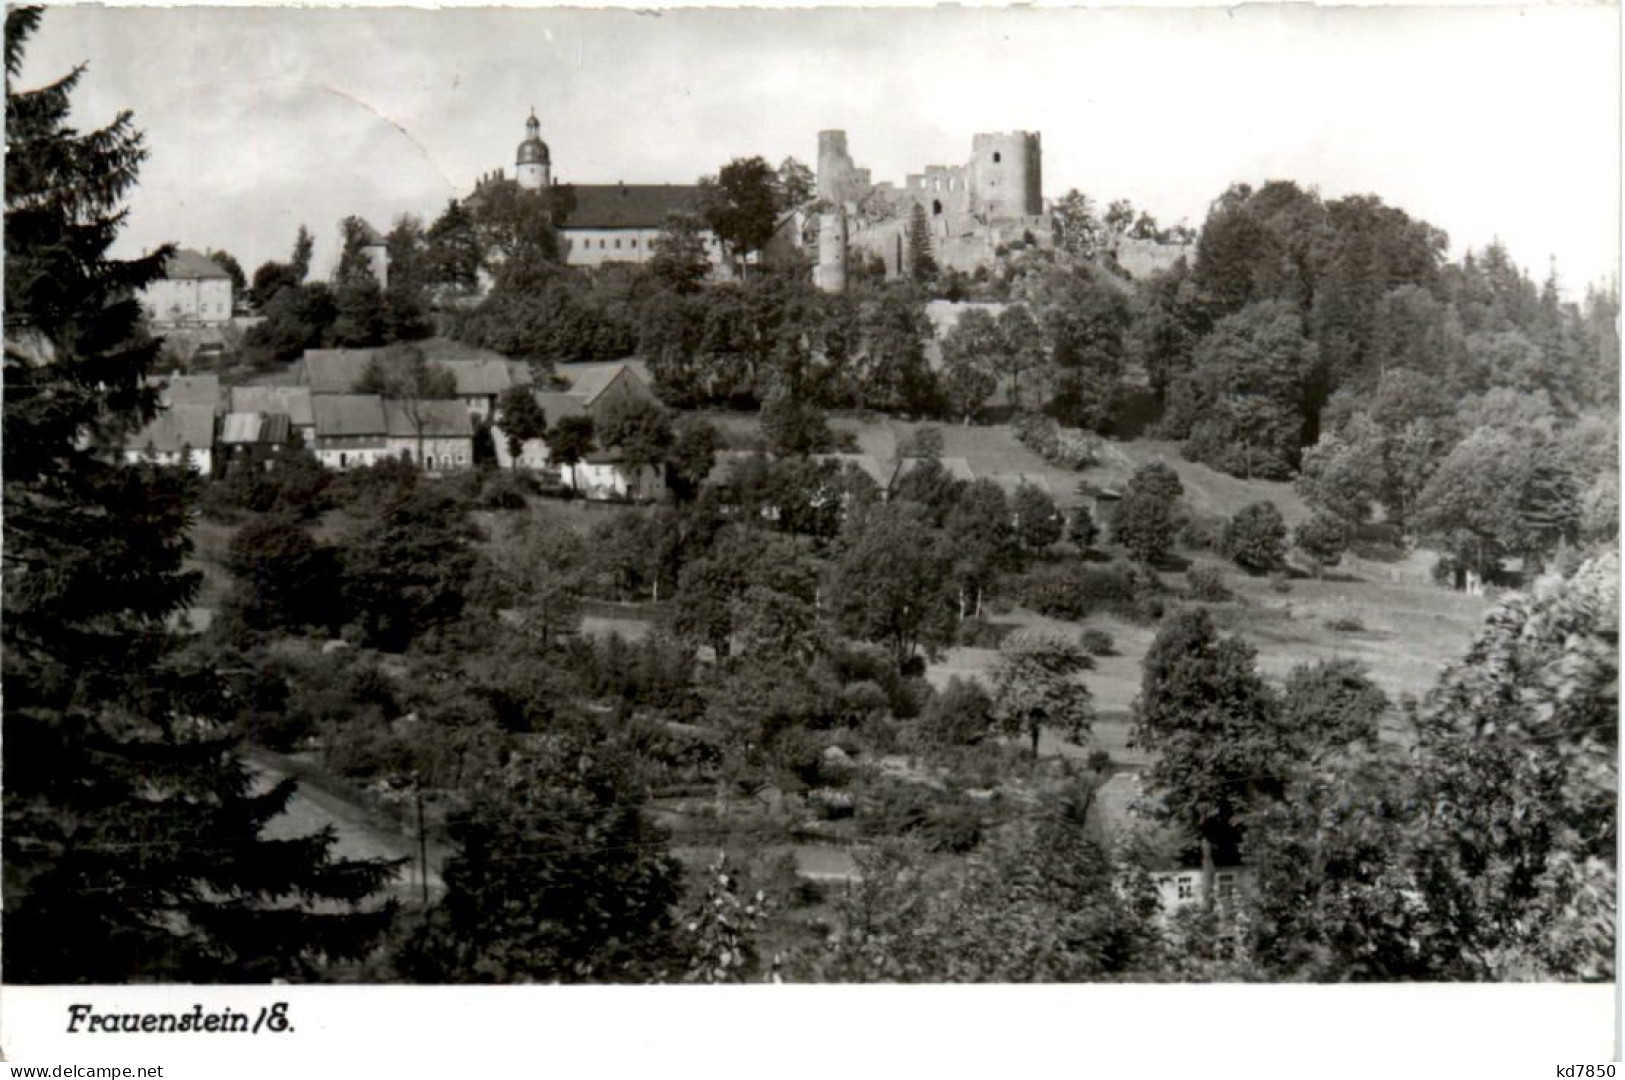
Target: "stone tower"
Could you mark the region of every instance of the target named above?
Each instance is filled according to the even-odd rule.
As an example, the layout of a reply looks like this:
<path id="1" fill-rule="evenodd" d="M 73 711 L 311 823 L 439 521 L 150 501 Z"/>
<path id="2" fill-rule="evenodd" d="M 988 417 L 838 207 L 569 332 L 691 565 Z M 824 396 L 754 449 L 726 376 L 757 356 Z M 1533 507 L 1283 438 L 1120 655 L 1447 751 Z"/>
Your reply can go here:
<path id="1" fill-rule="evenodd" d="M 844 292 L 847 283 L 848 265 L 848 226 L 845 208 L 839 204 L 831 204 L 819 213 L 818 256 L 814 272 L 814 283 L 821 290 L 834 293 Z"/>
<path id="2" fill-rule="evenodd" d="M 846 133 L 841 130 L 826 130 L 818 132 L 818 152 L 816 182 L 816 195 L 821 205 L 819 215 L 818 258 L 814 273 L 815 284 L 826 292 L 843 292 L 846 286 L 848 272 L 849 210 L 855 210 L 856 202 L 868 187 L 867 171 L 856 168 L 848 150 Z"/>
<path id="3" fill-rule="evenodd" d="M 978 134 L 973 137 L 973 157 L 970 165 L 973 209 L 987 219 L 1035 217 L 1043 213 L 1040 133 L 1017 131 L 1008 133 Z"/>
<path id="4" fill-rule="evenodd" d="M 533 108 L 526 122 L 526 139 L 518 146 L 516 162 L 516 179 L 522 189 L 534 191 L 545 191 L 550 185 L 550 151 L 539 135 L 539 122 Z"/>

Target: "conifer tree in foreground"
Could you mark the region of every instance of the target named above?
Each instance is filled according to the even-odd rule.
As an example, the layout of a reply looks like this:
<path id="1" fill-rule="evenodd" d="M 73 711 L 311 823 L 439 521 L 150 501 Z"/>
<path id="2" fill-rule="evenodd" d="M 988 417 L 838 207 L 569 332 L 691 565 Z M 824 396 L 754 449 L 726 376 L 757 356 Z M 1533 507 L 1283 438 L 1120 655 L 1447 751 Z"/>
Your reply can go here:
<path id="1" fill-rule="evenodd" d="M 294 794 L 291 779 L 264 790 L 234 752 L 235 741 L 220 722 L 220 679 L 184 661 L 170 619 L 191 604 L 199 577 L 183 567 L 196 480 L 184 470 L 118 462 L 119 437 L 152 416 L 157 405 L 145 379 L 160 344 L 143 334 L 136 290 L 161 276 L 168 248 L 124 262 L 106 255 L 125 216 L 117 205 L 134 184 L 146 152 L 127 112 L 99 131 L 79 132 L 68 125 L 69 100 L 84 68 L 38 90 L 18 89 L 24 44 L 40 23 L 40 8 L 7 11 L 4 418 L 4 974 L 9 982 L 242 981 L 312 977 L 323 960 L 363 956 L 392 918 L 392 907 L 370 901 L 392 872 L 388 862 L 333 860 L 331 832 L 274 841 L 261 835 Z"/>

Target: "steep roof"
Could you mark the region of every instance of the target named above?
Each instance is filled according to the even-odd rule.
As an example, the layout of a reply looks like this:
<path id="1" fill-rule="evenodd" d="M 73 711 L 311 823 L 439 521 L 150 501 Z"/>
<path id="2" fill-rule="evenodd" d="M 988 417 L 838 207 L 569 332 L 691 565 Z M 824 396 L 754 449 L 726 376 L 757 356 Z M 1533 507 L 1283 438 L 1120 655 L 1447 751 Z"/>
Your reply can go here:
<path id="1" fill-rule="evenodd" d="M 605 184 L 601 185 L 570 185 L 566 188 L 573 196 L 573 205 L 562 216 L 560 227 L 564 229 L 655 229 L 662 225 L 667 214 L 675 211 L 698 212 L 700 205 L 700 188 L 696 185 L 671 185 Z"/>
<path id="2" fill-rule="evenodd" d="M 891 481 L 894 471 L 891 463 L 882 461 L 876 455 L 859 453 L 830 453 L 810 455 L 814 460 L 833 462 L 841 466 L 851 465 L 866 474 L 884 489 Z"/>
<path id="3" fill-rule="evenodd" d="M 486 396 L 499 395 L 515 385 L 513 368 L 507 360 L 448 360 L 434 361 L 452 373 L 456 383 L 456 393 L 460 396 Z"/>
<path id="4" fill-rule="evenodd" d="M 534 396 L 538 405 L 542 410 L 547 422 L 550 426 L 567 417 L 587 416 L 587 403 L 581 396 L 574 393 L 546 392 L 536 392 Z"/>
<path id="5" fill-rule="evenodd" d="M 194 449 L 210 449 L 213 443 L 215 415 L 214 408 L 209 405 L 181 403 L 162 408 L 156 417 L 126 441 L 126 449 L 142 452 L 150 445 L 157 453 L 175 453 L 188 446 Z"/>
<path id="6" fill-rule="evenodd" d="M 311 402 L 316 434 L 320 437 L 361 436 L 383 436 L 387 430 L 382 399 L 378 395 L 328 394 L 314 396 Z"/>
<path id="7" fill-rule="evenodd" d="M 624 374 L 635 386 L 634 392 L 652 399 L 654 395 L 649 388 L 646 368 L 641 361 L 624 360 L 604 363 L 575 364 L 563 366 L 561 373 L 571 381 L 570 393 L 582 398 L 586 404 L 591 405 Z"/>
<path id="8" fill-rule="evenodd" d="M 310 426 L 313 422 L 311 390 L 308 386 L 239 386 L 231 388 L 229 398 L 231 413 L 247 413 L 286 414 L 294 426 Z"/>
<path id="9" fill-rule="evenodd" d="M 165 263 L 165 278 L 172 280 L 230 280 L 230 274 L 216 263 L 203 254 L 193 249 L 179 249 Z"/>
<path id="10" fill-rule="evenodd" d="M 414 403 L 410 408 L 403 402 L 385 399 L 382 404 L 386 433 L 392 437 L 417 438 L 471 438 L 473 433 L 472 421 L 466 407 L 459 401 L 425 400 Z"/>
<path id="11" fill-rule="evenodd" d="M 301 381 L 316 395 L 351 394 L 377 352 L 372 349 L 310 349 L 305 352 L 302 362 Z"/>
<path id="12" fill-rule="evenodd" d="M 164 379 L 160 386 L 159 394 L 160 402 L 166 405 L 188 405 L 207 406 L 213 410 L 223 403 L 219 376 L 214 374 L 188 375 L 173 374 Z"/>

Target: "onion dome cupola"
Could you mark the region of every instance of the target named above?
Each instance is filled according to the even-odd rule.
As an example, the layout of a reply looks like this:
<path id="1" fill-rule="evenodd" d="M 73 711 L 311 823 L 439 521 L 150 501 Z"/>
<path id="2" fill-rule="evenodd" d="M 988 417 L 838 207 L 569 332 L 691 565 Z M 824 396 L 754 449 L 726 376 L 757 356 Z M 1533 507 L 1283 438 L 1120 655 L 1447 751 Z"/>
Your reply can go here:
<path id="1" fill-rule="evenodd" d="M 518 146 L 516 164 L 516 177 L 521 187 L 530 190 L 542 190 L 550 185 L 550 151 L 539 135 L 539 123 L 533 108 L 526 122 L 526 139 Z"/>
<path id="2" fill-rule="evenodd" d="M 517 157 L 517 164 L 521 166 L 529 164 L 550 165 L 550 154 L 549 149 L 539 136 L 539 121 L 533 110 L 526 122 L 526 139 L 518 146 Z"/>

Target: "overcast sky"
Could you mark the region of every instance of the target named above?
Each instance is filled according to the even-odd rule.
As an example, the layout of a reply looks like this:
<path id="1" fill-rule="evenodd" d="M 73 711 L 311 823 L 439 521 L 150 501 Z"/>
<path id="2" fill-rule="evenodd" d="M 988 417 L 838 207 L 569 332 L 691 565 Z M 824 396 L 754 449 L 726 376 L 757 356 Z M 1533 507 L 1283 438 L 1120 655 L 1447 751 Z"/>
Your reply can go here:
<path id="1" fill-rule="evenodd" d="M 511 166 L 529 108 L 536 107 L 558 181 L 687 183 L 738 155 L 815 160 L 817 130 L 844 127 L 856 162 L 895 182 L 924 165 L 964 163 L 976 131 L 1041 130 L 1046 196 L 1077 187 L 1102 203 L 1124 196 L 1165 222 L 1201 223 L 1209 203 L 1232 182 L 1290 178 L 1330 196 L 1370 192 L 1448 231 L 1455 255 L 1499 237 L 1538 279 L 1553 255 L 1569 291 L 1617 273 L 1619 228 L 1618 9 L 1607 5 L 1513 9 L 992 10 L 673 12 L 505 10 L 51 9 L 28 52 L 24 83 L 43 82 L 80 60 L 91 65 L 75 101 L 75 121 L 89 128 L 130 107 L 152 148 L 123 243 L 126 253 L 165 241 L 231 250 L 248 269 L 286 254 L 301 221 L 317 235 L 317 273 L 336 259 L 338 219 L 357 212 L 383 228 L 404 211 L 431 218 L 486 170 Z"/>

